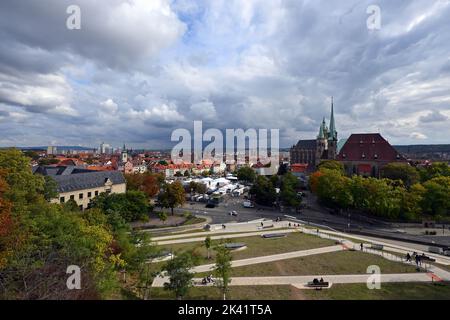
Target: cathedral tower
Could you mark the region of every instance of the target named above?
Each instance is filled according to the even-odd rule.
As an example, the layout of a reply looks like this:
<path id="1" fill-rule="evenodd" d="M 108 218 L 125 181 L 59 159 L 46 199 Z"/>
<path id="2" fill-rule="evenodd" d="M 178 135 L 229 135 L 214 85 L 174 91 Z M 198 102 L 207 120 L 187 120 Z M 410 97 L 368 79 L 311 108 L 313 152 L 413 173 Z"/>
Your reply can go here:
<path id="1" fill-rule="evenodd" d="M 337 142 L 338 140 L 334 117 L 334 105 L 333 98 L 332 96 L 331 103 L 331 111 L 330 122 L 328 140 L 328 159 L 336 159 L 337 151 Z"/>

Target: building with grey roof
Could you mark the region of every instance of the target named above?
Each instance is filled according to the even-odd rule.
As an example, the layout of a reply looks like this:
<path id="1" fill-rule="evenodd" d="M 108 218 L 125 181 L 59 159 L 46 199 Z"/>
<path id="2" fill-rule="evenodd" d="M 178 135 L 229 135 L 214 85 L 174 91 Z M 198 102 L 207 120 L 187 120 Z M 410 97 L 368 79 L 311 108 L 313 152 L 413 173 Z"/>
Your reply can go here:
<path id="1" fill-rule="evenodd" d="M 64 203 L 70 200 L 74 200 L 81 210 L 88 208 L 92 199 L 102 193 L 126 193 L 126 181 L 122 173 L 118 171 L 94 171 L 72 166 L 41 166 L 33 168 L 33 173 L 51 177 L 57 182 L 57 190 L 59 194 L 58 198 L 50 200 L 53 203 Z"/>

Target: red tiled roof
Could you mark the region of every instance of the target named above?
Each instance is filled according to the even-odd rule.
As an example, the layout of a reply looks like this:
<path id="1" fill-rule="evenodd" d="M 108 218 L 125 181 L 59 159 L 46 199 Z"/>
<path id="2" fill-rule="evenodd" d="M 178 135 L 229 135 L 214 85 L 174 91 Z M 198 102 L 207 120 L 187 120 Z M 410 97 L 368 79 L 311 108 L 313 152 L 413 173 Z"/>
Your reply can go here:
<path id="1" fill-rule="evenodd" d="M 384 162 L 407 161 L 404 157 L 399 154 L 395 148 L 390 145 L 388 141 L 383 138 L 379 133 L 371 133 L 367 134 L 352 134 L 341 149 L 337 157 L 337 160 L 344 161 L 377 161 Z"/>

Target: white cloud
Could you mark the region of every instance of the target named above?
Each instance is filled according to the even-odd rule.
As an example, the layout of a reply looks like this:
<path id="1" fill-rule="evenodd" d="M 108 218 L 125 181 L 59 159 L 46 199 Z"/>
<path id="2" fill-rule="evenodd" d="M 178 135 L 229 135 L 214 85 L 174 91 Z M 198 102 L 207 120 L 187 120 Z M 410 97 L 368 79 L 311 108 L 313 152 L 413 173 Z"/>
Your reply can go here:
<path id="1" fill-rule="evenodd" d="M 76 115 L 77 111 L 71 107 L 72 92 L 72 88 L 67 82 L 64 76 L 59 74 L 26 74 L 14 76 L 0 73 L 0 100 L 7 104 L 17 105 L 25 108 L 29 111 L 39 113 L 43 113 L 72 115 Z"/>
<path id="2" fill-rule="evenodd" d="M 192 104 L 190 108 L 190 115 L 191 113 L 193 119 L 200 120 L 215 120 L 217 117 L 217 115 L 215 107 L 213 103 L 209 101 L 202 101 L 204 102 L 200 102 Z"/>
<path id="3" fill-rule="evenodd" d="M 427 139 L 427 136 L 425 134 L 418 132 L 414 132 L 412 133 L 411 133 L 410 137 L 417 140 L 423 140 Z"/>
<path id="4" fill-rule="evenodd" d="M 113 102 L 115 101 L 111 99 L 108 99 L 100 103 L 100 108 L 101 106 L 102 110 L 110 114 L 114 114 L 118 111 L 118 107 L 117 103 Z"/>
<path id="5" fill-rule="evenodd" d="M 151 122 L 172 122 L 183 121 L 184 117 L 179 113 L 174 105 L 162 104 L 164 105 L 156 106 L 151 108 L 147 108 L 143 110 L 138 110 L 132 109 L 128 111 L 128 116 L 133 119 L 138 119 L 146 121 L 147 120 Z"/>

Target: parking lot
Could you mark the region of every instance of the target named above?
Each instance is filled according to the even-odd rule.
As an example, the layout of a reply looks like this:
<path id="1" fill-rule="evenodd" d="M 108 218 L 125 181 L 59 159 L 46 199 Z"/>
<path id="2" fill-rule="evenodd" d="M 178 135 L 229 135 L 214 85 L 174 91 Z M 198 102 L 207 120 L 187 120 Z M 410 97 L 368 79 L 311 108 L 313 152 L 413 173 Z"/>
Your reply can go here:
<path id="1" fill-rule="evenodd" d="M 214 208 L 206 208 L 206 202 L 186 202 L 184 206 L 175 210 L 178 212 L 184 212 L 191 211 L 193 214 L 207 216 L 212 218 L 212 223 L 241 222 L 263 218 L 274 219 L 281 214 L 275 210 L 270 210 L 258 208 L 244 208 L 243 203 L 245 200 L 244 195 L 237 197 L 227 194 L 222 196 L 222 201 Z M 229 213 L 236 210 L 237 216 L 231 216 Z"/>

